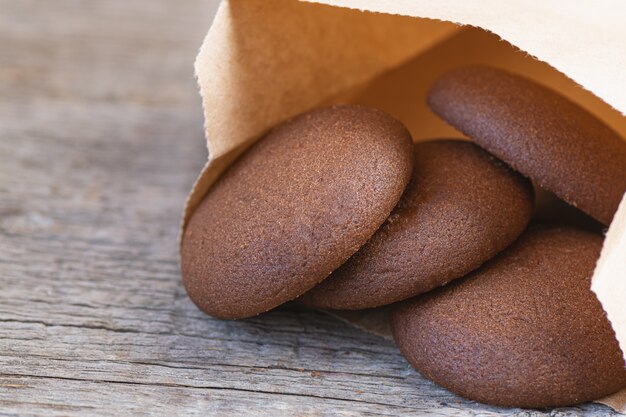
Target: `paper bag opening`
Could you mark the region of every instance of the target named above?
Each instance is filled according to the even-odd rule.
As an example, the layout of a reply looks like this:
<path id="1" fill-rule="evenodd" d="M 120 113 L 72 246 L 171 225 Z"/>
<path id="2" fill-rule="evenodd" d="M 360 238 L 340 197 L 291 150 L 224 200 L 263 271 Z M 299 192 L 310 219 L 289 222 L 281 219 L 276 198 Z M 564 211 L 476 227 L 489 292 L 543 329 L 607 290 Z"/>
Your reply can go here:
<path id="1" fill-rule="evenodd" d="M 622 73 L 626 65 L 626 55 L 622 50 L 626 32 L 615 12 L 598 8 L 592 13 L 585 7 L 556 2 L 545 5 L 514 1 L 489 4 L 489 13 L 475 3 L 471 6 L 460 0 L 383 2 L 374 0 L 323 0 L 324 4 L 304 3 L 293 0 L 231 0 L 222 2 L 196 62 L 196 71 L 203 101 L 206 135 L 210 158 L 191 191 L 183 217 L 183 231 L 191 214 L 213 183 L 243 151 L 273 126 L 299 113 L 319 105 L 338 102 L 358 103 L 381 108 L 403 122 L 416 140 L 444 137 L 460 137 L 459 133 L 433 115 L 426 107 L 426 90 L 439 75 L 455 67 L 471 64 L 488 64 L 516 72 L 549 86 L 575 101 L 604 121 L 622 136 L 626 138 L 626 80 Z M 593 288 L 608 314 L 622 349 L 626 353 L 626 209 L 624 199 L 609 231 L 593 280 Z M 580 33 L 594 33 L 594 37 L 584 37 Z M 626 409 L 626 393 L 620 408 Z"/>

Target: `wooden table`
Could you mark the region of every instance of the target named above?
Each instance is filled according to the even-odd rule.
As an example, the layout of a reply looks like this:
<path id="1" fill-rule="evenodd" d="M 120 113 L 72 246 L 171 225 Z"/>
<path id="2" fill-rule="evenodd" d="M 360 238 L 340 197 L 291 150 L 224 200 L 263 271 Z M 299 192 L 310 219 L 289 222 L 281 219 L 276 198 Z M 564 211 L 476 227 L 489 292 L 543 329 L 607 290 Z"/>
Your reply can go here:
<path id="1" fill-rule="evenodd" d="M 546 412 L 495 408 L 464 400 L 425 380 L 409 367 L 392 343 L 353 328 L 317 311 L 281 310 L 245 321 L 227 322 L 205 317 L 188 299 L 180 282 L 177 261 L 177 238 L 180 215 L 187 192 L 207 156 L 203 141 L 201 108 L 191 66 L 211 16 L 215 2 L 196 0 L 175 1 L 167 0 L 0 0 L 0 415 L 82 416 L 95 415 L 342 416 L 420 415 L 437 416 L 540 416 L 615 415 L 607 407 L 591 404 Z"/>

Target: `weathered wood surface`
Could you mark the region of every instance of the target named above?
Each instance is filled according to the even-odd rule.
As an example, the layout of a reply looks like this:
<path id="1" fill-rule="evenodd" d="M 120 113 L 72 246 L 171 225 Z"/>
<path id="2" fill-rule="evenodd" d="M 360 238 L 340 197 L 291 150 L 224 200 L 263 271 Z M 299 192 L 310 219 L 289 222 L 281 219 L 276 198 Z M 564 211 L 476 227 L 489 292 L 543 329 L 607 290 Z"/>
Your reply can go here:
<path id="1" fill-rule="evenodd" d="M 423 379 L 404 361 L 392 343 L 360 331 L 321 313 L 306 311 L 278 311 L 250 320 L 226 323 L 201 314 L 184 295 L 177 264 L 177 238 L 179 218 L 186 194 L 205 159 L 200 104 L 190 66 L 209 22 L 212 6 L 209 1 L 131 0 L 0 0 L 0 415 L 86 415 L 353 416 L 361 415 L 490 416 L 598 416 L 615 415 L 606 407 L 591 404 L 560 410 L 528 411 L 490 407 L 464 400 Z"/>

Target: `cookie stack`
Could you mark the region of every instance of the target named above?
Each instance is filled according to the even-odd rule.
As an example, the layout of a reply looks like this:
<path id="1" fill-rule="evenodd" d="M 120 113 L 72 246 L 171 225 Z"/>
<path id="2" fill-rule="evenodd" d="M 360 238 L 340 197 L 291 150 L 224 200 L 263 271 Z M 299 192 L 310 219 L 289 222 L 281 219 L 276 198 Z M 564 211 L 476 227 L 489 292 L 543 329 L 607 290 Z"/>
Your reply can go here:
<path id="1" fill-rule="evenodd" d="M 325 309 L 358 310 L 393 304 L 393 336 L 405 357 L 422 375 L 468 398 L 497 405 L 531 407 L 570 405 L 603 397 L 626 386 L 624 359 L 602 307 L 590 290 L 590 280 L 604 240 L 599 233 L 573 227 L 538 223 L 534 218 L 533 182 L 608 226 L 626 189 L 626 143 L 601 121 L 558 93 L 517 75 L 490 67 L 467 67 L 446 74 L 433 85 L 427 100 L 433 111 L 473 141 L 442 138 L 414 144 L 404 125 L 381 111 L 356 105 L 335 105 L 302 114 L 277 127 L 247 151 L 217 181 L 194 212 L 183 234 L 181 256 L 183 280 L 190 298 L 207 314 L 228 320 L 255 316 L 294 299 L 306 306 Z"/>

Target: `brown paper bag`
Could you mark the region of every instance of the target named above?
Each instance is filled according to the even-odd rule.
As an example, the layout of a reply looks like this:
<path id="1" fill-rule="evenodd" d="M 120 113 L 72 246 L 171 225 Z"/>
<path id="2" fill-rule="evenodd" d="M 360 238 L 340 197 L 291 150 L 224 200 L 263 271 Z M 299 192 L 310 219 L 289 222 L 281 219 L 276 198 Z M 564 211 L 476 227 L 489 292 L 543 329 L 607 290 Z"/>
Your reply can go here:
<path id="1" fill-rule="evenodd" d="M 271 127 L 300 112 L 328 102 L 353 102 L 380 107 L 406 124 L 415 140 L 460 135 L 427 110 L 425 100 L 427 88 L 440 73 L 457 66 L 473 63 L 485 63 L 513 70 L 550 86 L 579 103 L 626 137 L 626 31 L 623 18 L 626 14 L 626 4 L 617 0 L 592 5 L 585 2 L 524 0 L 467 2 L 463 0 L 321 0 L 316 4 L 287 0 L 223 0 L 196 61 L 196 70 L 203 102 L 209 159 L 192 190 L 185 209 L 182 228 L 211 185 L 239 154 Z M 622 348 L 626 353 L 626 195 L 609 229 L 593 279 L 592 287 L 605 309 Z M 342 318 L 367 330 L 389 337 L 385 309 L 363 313 L 345 313 Z M 626 390 L 599 401 L 626 413 Z"/>

